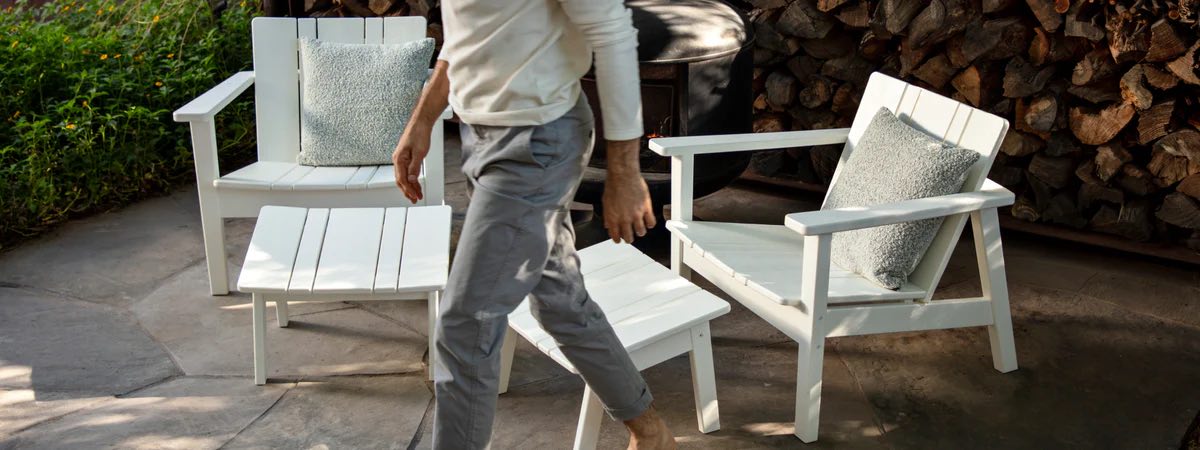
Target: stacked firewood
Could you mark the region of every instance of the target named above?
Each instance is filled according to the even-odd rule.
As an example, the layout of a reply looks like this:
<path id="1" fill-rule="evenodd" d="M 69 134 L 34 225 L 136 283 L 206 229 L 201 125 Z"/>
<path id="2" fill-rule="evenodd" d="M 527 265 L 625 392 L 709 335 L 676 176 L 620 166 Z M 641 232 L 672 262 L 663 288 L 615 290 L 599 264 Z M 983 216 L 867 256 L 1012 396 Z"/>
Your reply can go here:
<path id="1" fill-rule="evenodd" d="M 755 130 L 759 132 L 843 127 L 850 125 L 868 75 L 877 69 L 1007 118 L 1012 125 L 990 177 L 1020 194 L 1010 213 L 1016 218 L 1117 235 L 1135 241 L 1172 241 L 1200 250 L 1200 26 L 1200 0 L 745 0 L 756 35 Z M 817 185 L 828 184 L 840 147 L 827 147 L 756 154 L 751 170 L 759 175 Z"/>

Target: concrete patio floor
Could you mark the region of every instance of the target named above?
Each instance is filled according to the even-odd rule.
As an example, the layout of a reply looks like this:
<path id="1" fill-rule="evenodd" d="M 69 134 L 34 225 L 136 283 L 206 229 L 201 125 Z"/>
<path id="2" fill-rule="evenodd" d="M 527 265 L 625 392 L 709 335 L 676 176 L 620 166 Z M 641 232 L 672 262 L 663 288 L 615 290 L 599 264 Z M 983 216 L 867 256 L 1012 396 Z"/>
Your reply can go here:
<path id="1" fill-rule="evenodd" d="M 0 448 L 430 448 L 432 395 L 424 376 L 424 302 L 295 305 L 290 329 L 268 327 L 269 385 L 252 385 L 249 296 L 209 297 L 194 188 L 68 224 L 43 238 L 0 254 Z M 687 359 L 677 358 L 644 372 L 661 408 L 684 449 L 849 448 L 1177 448 L 1200 403 L 1200 268 L 1006 233 L 1005 246 L 1020 370 L 1006 375 L 992 370 L 985 329 L 965 329 L 833 339 L 826 352 L 820 442 L 806 446 L 791 435 L 796 346 L 741 306 L 712 323 L 722 429 L 708 436 L 696 432 Z M 493 449 L 569 448 L 580 403 L 582 382 L 524 343 L 518 349 L 511 391 L 499 399 Z M 710 220 L 778 223 L 784 213 L 815 208 L 814 200 L 739 184 L 698 202 L 696 216 Z M 970 295 L 979 291 L 971 245 L 959 245 L 938 297 Z M 237 219 L 226 226 L 234 275 L 243 255 L 254 221 Z M 459 226 L 467 199 L 457 165 L 449 168 L 448 193 Z M 601 448 L 624 448 L 627 439 L 619 424 L 609 421 L 603 428 Z"/>

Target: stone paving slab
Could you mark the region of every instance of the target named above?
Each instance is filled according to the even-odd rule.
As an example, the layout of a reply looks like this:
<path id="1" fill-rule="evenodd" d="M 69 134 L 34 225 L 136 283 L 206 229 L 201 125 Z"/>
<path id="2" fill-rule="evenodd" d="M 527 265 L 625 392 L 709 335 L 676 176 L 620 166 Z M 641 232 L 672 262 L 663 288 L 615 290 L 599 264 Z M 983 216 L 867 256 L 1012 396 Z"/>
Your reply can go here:
<path id="1" fill-rule="evenodd" d="M 1111 251 L 1009 232 L 1005 238 L 1006 267 L 1010 279 L 1031 286 L 1051 288 L 1073 293 L 1078 292 L 1100 301 L 1112 303 L 1129 310 L 1200 327 L 1200 267 Z"/>
<path id="2" fill-rule="evenodd" d="M 1183 269 L 1169 268 L 1160 268 L 1156 270 L 1141 270 L 1126 272 L 1103 272 L 1092 278 L 1080 291 L 1090 297 L 1112 303 L 1128 309 L 1161 318 L 1185 323 L 1194 327 L 1200 327 L 1200 279 L 1192 283 L 1180 283 L 1179 280 L 1200 275 L 1200 270 L 1187 271 Z"/>
<path id="3" fill-rule="evenodd" d="M 73 413 L 35 427 L 17 435 L 0 441 L 0 448 L 32 448 L 37 449 L 82 448 L 163 449 L 182 449 L 193 450 L 218 448 L 274 404 L 289 386 L 281 385 L 255 386 L 244 379 L 178 378 L 124 397 L 102 401 L 97 406 Z"/>
<path id="4" fill-rule="evenodd" d="M 514 357 L 514 367 L 510 380 L 510 385 L 516 386 L 535 382 L 569 374 L 570 373 L 545 356 L 531 344 L 518 336 L 518 345 Z M 423 336 L 427 335 L 426 303 L 422 301 L 412 302 L 350 302 L 359 307 L 384 316 Z"/>
<path id="5" fill-rule="evenodd" d="M 1020 369 L 1005 375 L 992 369 L 986 331 L 975 328 L 832 339 L 830 347 L 843 356 L 882 420 L 890 444 L 902 448 L 1175 448 L 1200 405 L 1200 346 L 1200 330 L 1138 314 L 1082 296 L 1016 284 L 1010 286 Z M 966 283 L 951 290 L 978 291 L 978 287 Z"/>
<path id="6" fill-rule="evenodd" d="M 194 188 L 188 188 L 170 196 L 150 199 L 120 210 L 71 222 L 35 241 L 27 243 L 0 255 L 0 282 L 34 287 L 62 293 L 89 301 L 121 306 L 127 305 L 153 289 L 157 283 L 204 258 L 199 218 L 184 199 L 195 199 Z"/>
<path id="7" fill-rule="evenodd" d="M 157 381 L 179 374 L 167 353 L 125 312 L 111 307 L 22 289 L 0 288 L 0 389 L 34 391 L 36 400 L 44 394 L 61 393 L 82 397 L 122 394 Z"/>
<path id="8" fill-rule="evenodd" d="M 287 391 L 277 404 L 223 447 L 227 449 L 329 448 L 366 449 L 405 449 L 414 437 L 433 397 L 421 374 L 406 376 L 334 377 L 318 381 L 303 381 Z"/>
<path id="9" fill-rule="evenodd" d="M 36 392 L 31 389 L 14 389 L 10 390 L 0 389 L 0 439 L 10 436 L 21 430 L 84 408 L 91 407 L 103 401 L 111 399 L 111 397 L 81 397 L 77 394 Z"/>
<path id="10" fill-rule="evenodd" d="M 679 357 L 653 367 L 643 372 L 655 398 L 656 406 L 684 448 L 796 448 L 799 442 L 793 435 L 795 361 L 796 349 L 795 344 L 780 344 L 749 349 L 737 346 L 716 346 L 717 374 L 722 430 L 706 435 L 698 432 L 690 380 L 690 367 L 686 357 Z M 582 398 L 583 383 L 576 375 L 567 375 L 514 388 L 500 397 L 493 435 L 493 448 L 567 448 L 573 440 Z M 856 385 L 837 355 L 830 352 L 826 357 L 826 390 L 821 441 L 805 448 L 838 448 L 865 449 L 884 448 L 881 430 L 875 420 L 871 406 Z M 628 443 L 628 433 L 620 423 L 606 418 L 602 427 L 599 449 L 622 448 Z M 419 448 L 428 448 L 430 436 L 427 432 Z"/>
<path id="11" fill-rule="evenodd" d="M 797 346 L 792 342 L 752 348 L 723 345 L 717 342 L 713 351 L 716 359 L 717 384 L 722 429 L 707 436 L 698 432 L 696 421 L 688 358 L 679 357 L 643 372 L 653 391 L 658 407 L 680 443 L 694 445 L 698 448 L 795 448 L 799 443 L 793 432 Z M 825 357 L 820 441 L 805 448 L 883 448 L 882 431 L 876 423 L 871 407 L 836 353 L 828 351 Z M 610 420 L 603 432 L 623 436 L 627 433 L 620 424 Z"/>
<path id="12" fill-rule="evenodd" d="M 320 376 L 325 375 L 398 373 L 422 371 L 426 342 L 425 337 L 376 315 L 345 303 L 311 303 L 292 306 L 289 328 L 278 328 L 275 323 L 273 305 L 268 312 L 267 327 L 268 377 Z M 132 310 L 149 333 L 166 347 L 186 375 L 251 376 L 253 364 L 250 297 L 245 295 L 214 297 L 208 295 L 206 269 L 198 263 L 174 278 L 133 306 Z"/>

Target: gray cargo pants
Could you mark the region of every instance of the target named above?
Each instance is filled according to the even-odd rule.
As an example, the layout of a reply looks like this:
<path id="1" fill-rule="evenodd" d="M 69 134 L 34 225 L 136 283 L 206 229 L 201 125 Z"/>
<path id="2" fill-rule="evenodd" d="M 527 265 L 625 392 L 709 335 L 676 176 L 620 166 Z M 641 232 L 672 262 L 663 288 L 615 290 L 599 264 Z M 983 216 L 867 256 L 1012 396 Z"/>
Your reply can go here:
<path id="1" fill-rule="evenodd" d="M 629 420 L 647 410 L 652 399 L 647 386 L 601 311 L 585 290 L 574 245 L 574 231 L 567 211 L 591 152 L 594 121 L 586 100 L 581 94 L 579 102 L 565 115 L 545 125 L 516 127 L 462 126 L 463 170 L 473 191 L 440 310 L 436 339 L 434 378 L 436 401 L 433 440 L 434 449 L 469 450 L 488 447 L 497 399 L 502 341 L 507 328 L 507 317 L 528 294 L 532 311 L 616 420 Z"/>

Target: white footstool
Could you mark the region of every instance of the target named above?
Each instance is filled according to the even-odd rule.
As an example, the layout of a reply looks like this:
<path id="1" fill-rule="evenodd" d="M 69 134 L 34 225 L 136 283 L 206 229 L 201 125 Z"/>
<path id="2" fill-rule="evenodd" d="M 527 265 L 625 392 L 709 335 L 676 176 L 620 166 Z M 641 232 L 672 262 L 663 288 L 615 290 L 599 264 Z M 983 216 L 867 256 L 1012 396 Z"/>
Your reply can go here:
<path id="1" fill-rule="evenodd" d="M 593 300 L 602 308 L 638 369 L 643 370 L 685 353 L 690 357 L 698 427 L 701 432 L 708 433 L 719 429 L 718 407 L 709 328 L 709 320 L 729 312 L 728 303 L 696 286 L 653 260 L 630 245 L 620 245 L 606 241 L 579 251 L 586 287 Z M 503 346 L 500 392 L 506 392 L 516 343 L 513 331 L 530 342 L 564 368 L 577 373 L 558 347 L 554 339 L 542 329 L 532 314 L 527 299 L 509 318 L 510 329 Z M 596 448 L 604 407 L 590 389 L 586 386 L 573 449 L 591 449 Z"/>
<path id="2" fill-rule="evenodd" d="M 253 302 L 254 382 L 264 385 L 266 376 L 265 327 L 265 302 L 275 302 L 278 325 L 285 328 L 288 323 L 287 301 L 333 302 L 381 300 L 428 300 L 429 344 L 432 348 L 439 296 L 445 285 L 448 271 L 451 207 L 443 206 L 378 208 L 306 208 L 266 206 L 260 212 L 238 282 L 238 291 L 252 293 Z"/>

